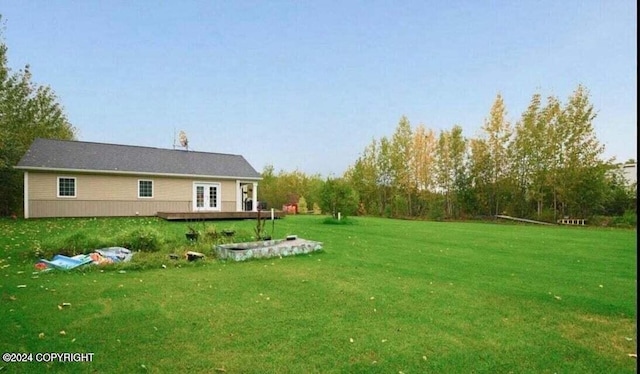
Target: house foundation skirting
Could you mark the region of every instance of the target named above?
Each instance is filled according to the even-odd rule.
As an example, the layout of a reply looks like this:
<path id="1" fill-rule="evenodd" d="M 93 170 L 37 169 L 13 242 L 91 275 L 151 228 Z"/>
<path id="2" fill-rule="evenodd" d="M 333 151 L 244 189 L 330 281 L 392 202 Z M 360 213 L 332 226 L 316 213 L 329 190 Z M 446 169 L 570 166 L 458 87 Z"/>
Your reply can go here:
<path id="1" fill-rule="evenodd" d="M 34 218 L 57 217 L 108 217 L 137 216 L 154 216 L 160 211 L 187 211 L 191 209 L 191 201 L 109 201 L 87 200 L 31 200 L 28 209 L 28 218 Z"/>

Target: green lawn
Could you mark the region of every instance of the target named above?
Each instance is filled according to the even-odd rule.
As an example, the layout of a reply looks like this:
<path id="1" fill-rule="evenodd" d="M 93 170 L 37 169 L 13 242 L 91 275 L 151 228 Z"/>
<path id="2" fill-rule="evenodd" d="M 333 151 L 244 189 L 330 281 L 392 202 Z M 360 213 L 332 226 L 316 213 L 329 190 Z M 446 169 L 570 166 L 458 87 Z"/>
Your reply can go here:
<path id="1" fill-rule="evenodd" d="M 292 234 L 324 243 L 324 251 L 308 255 L 234 263 L 216 261 L 205 244 L 195 247 L 209 256 L 198 263 L 166 259 L 167 252 L 181 253 L 191 248 L 184 238 L 186 223 L 171 223 L 149 218 L 109 219 L 0 220 L 0 345 L 4 352 L 94 352 L 91 363 L 0 363 L 7 372 L 167 373 L 188 372 L 274 373 L 635 373 L 636 331 L 637 256 L 636 231 L 574 227 L 549 227 L 507 224 L 422 222 L 357 217 L 349 225 L 328 225 L 318 216 L 289 216 L 275 223 L 274 238 Z M 101 269 L 94 266 L 68 272 L 34 273 L 34 248 L 71 232 L 104 238 L 114 237 L 130 226 L 149 226 L 162 233 L 167 249 L 155 254 L 136 254 L 129 266 Z M 249 221 L 208 223 L 250 233 L 256 223 Z"/>

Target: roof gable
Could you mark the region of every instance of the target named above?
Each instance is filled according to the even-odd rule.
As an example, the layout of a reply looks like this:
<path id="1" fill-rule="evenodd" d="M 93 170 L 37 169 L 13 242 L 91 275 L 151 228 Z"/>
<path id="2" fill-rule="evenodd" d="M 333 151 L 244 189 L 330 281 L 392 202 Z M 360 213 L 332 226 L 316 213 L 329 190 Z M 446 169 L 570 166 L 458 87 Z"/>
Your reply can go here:
<path id="1" fill-rule="evenodd" d="M 29 149 L 21 159 L 16 168 L 26 170 L 72 170 L 92 172 L 157 174 L 172 175 L 183 175 L 234 178 L 260 178 L 260 174 L 240 155 L 200 152 L 125 145 L 45 139 L 38 138 L 34 141 Z"/>

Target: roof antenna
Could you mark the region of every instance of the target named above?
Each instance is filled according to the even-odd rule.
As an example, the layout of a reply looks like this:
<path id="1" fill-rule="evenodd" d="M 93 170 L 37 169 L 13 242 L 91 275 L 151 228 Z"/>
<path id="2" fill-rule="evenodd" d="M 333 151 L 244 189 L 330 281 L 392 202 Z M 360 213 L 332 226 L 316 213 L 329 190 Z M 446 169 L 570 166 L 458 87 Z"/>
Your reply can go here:
<path id="1" fill-rule="evenodd" d="M 176 148 L 176 132 L 174 127 L 173 132 L 173 150 L 177 149 Z"/>

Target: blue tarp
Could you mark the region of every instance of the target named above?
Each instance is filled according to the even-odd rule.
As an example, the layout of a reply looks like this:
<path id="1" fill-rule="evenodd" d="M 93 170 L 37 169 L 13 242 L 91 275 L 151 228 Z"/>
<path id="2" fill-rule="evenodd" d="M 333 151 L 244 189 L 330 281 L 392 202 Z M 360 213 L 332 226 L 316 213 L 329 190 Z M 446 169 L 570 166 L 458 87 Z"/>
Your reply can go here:
<path id="1" fill-rule="evenodd" d="M 68 270 L 91 263 L 100 265 L 121 262 L 126 262 L 130 261 L 133 254 L 129 249 L 121 247 L 109 247 L 96 250 L 92 253 L 88 254 L 83 254 L 70 257 L 63 255 L 55 255 L 52 260 L 41 259 L 37 265 L 35 266 L 39 268 L 43 265 L 37 266 L 40 264 L 44 264 L 45 270 L 55 269 Z"/>
<path id="2" fill-rule="evenodd" d="M 90 255 L 78 255 L 71 257 L 66 256 L 62 255 L 55 255 L 51 261 L 43 259 L 40 260 L 41 263 L 45 263 L 50 268 L 54 268 L 63 270 L 67 270 L 75 268 L 86 264 L 92 262 Z"/>

